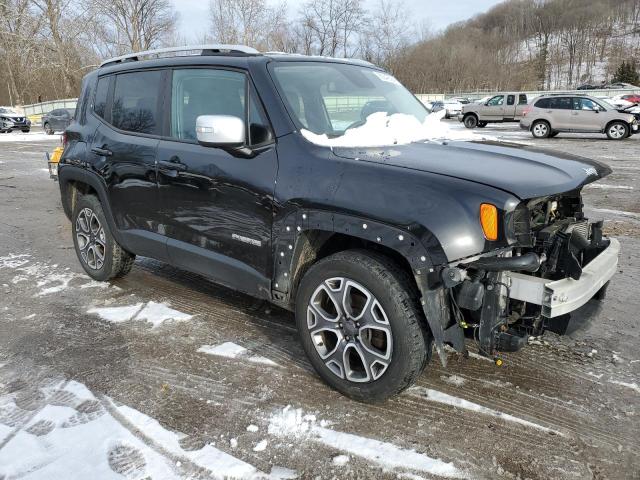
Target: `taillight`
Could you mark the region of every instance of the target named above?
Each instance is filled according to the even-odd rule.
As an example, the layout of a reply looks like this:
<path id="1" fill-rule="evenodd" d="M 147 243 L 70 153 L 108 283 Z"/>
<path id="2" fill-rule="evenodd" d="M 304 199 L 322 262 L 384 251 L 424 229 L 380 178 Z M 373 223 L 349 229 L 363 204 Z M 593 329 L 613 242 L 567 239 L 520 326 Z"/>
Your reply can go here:
<path id="1" fill-rule="evenodd" d="M 528 106 L 524 108 L 523 112 L 523 116 L 527 117 L 528 112 L 529 114 L 532 109 L 532 107 L 530 106 Z"/>

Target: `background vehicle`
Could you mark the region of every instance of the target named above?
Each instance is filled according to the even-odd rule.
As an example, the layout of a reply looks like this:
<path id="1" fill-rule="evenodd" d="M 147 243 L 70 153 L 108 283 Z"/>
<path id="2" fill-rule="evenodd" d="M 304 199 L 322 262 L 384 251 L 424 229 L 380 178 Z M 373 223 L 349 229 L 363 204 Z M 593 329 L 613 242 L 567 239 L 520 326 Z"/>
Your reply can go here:
<path id="1" fill-rule="evenodd" d="M 488 144 L 426 142 L 429 133 L 422 129 L 428 113 L 421 103 L 393 77 L 373 65 L 359 61 L 281 54 L 263 54 L 244 46 L 194 46 L 152 52 L 148 61 L 141 52 L 109 60 L 85 77 L 76 121 L 67 128 L 58 173 L 63 208 L 71 220 L 74 247 L 84 271 L 98 281 L 127 275 L 137 255 L 153 257 L 294 311 L 302 346 L 319 375 L 331 386 L 356 400 L 378 402 L 411 386 L 429 361 L 433 345 L 446 365 L 445 343 L 466 354 L 465 333 L 477 339 L 480 351 L 488 356 L 524 347 L 529 334 L 538 335 L 548 328 L 561 333 L 571 312 L 588 304 L 616 271 L 619 243 L 602 237 L 602 224 L 589 224 L 581 210 L 581 187 L 611 173 L 608 167 L 582 158 L 564 158 Z M 550 300 L 571 294 L 571 305 Z M 507 314 L 501 306 L 518 309 L 518 318 Z M 200 49 L 202 55 L 168 55 Z"/>
<path id="2" fill-rule="evenodd" d="M 602 84 L 598 85 L 592 84 L 583 84 L 579 86 L 578 85 L 577 90 L 589 90 L 602 89 L 603 87 L 603 85 Z"/>
<path id="3" fill-rule="evenodd" d="M 66 129 L 73 120 L 75 109 L 61 108 L 63 109 L 55 109 L 42 116 L 42 123 L 44 131 L 48 134 L 51 135 L 58 131 L 62 131 Z"/>
<path id="4" fill-rule="evenodd" d="M 521 128 L 532 132 L 533 136 L 537 138 L 553 137 L 562 132 L 599 133 L 605 133 L 609 139 L 620 140 L 638 132 L 638 121 L 633 114 L 617 110 L 603 101 L 594 97 L 586 96 L 556 95 L 558 96 L 542 96 L 538 99 L 526 110 L 523 118 L 520 123 Z"/>
<path id="5" fill-rule="evenodd" d="M 445 117 L 447 119 L 455 117 L 461 113 L 463 105 L 458 99 L 448 99 L 444 101 L 444 109 L 446 110 Z"/>
<path id="6" fill-rule="evenodd" d="M 442 110 L 445 108 L 444 103 L 443 101 L 434 101 L 432 102 L 428 102 L 427 107 L 431 113 L 437 112 Z"/>
<path id="7" fill-rule="evenodd" d="M 461 113 L 458 118 L 467 128 L 484 127 L 487 123 L 510 122 L 518 121 L 522 117 L 522 113 L 527 104 L 528 100 L 527 95 L 523 93 L 502 93 L 491 97 L 483 103 L 471 103 L 463 107 Z"/>
<path id="8" fill-rule="evenodd" d="M 640 87 L 627 83 L 619 82 L 615 82 L 613 83 L 607 84 L 602 87 L 605 89 L 640 89 Z"/>
<path id="9" fill-rule="evenodd" d="M 10 107 L 0 107 L 0 133 L 10 132 L 13 130 L 20 130 L 26 134 L 30 131 L 31 124 L 30 120 Z"/>

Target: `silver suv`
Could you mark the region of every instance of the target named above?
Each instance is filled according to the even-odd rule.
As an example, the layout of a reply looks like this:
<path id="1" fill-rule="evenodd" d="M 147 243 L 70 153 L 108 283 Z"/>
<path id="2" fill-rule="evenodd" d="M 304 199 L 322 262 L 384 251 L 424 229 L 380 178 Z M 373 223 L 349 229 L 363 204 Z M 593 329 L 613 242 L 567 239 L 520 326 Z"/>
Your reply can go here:
<path id="1" fill-rule="evenodd" d="M 595 133 L 605 133 L 610 140 L 621 140 L 638 132 L 638 120 L 633 114 L 618 110 L 613 106 L 599 99 L 584 95 L 558 95 L 556 96 L 543 96 L 533 101 L 531 105 L 523 111 L 523 117 L 520 122 L 521 129 L 530 131 L 535 138 L 544 138 L 553 137 L 562 132 Z"/>

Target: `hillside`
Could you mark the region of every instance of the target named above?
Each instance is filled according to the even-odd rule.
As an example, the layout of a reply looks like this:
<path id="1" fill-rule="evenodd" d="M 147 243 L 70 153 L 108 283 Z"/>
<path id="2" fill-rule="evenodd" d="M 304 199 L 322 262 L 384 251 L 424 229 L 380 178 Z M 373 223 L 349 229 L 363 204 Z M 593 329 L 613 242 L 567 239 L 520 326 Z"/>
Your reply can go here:
<path id="1" fill-rule="evenodd" d="M 511 0 L 500 4 L 490 10 L 467 21 L 451 25 L 443 32 L 410 48 L 400 61 L 395 73 L 413 92 L 430 92 L 511 89 L 543 89 L 572 88 L 582 83 L 599 83 L 610 79 L 622 60 L 640 59 L 640 0 Z"/>

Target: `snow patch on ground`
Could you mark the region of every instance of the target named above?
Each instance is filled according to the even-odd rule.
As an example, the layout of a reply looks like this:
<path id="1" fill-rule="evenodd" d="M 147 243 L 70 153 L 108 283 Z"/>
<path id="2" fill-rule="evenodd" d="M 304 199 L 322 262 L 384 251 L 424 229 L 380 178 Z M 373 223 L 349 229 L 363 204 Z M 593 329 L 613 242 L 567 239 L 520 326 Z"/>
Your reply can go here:
<path id="1" fill-rule="evenodd" d="M 609 380 L 609 383 L 615 384 L 621 386 L 631 389 L 637 392 L 638 393 L 640 393 L 640 388 L 636 382 L 632 383 L 624 382 L 616 380 Z"/>
<path id="2" fill-rule="evenodd" d="M 254 446 L 253 451 L 257 452 L 261 452 L 265 450 L 268 444 L 268 441 L 265 439 L 263 439 Z"/>
<path id="3" fill-rule="evenodd" d="M 561 433 L 535 423 L 501 412 L 489 408 L 442 392 L 422 387 L 411 387 L 408 391 L 412 394 L 431 401 L 449 405 L 454 407 L 479 413 L 499 418 L 505 421 L 516 423 L 539 430 L 547 432 L 553 432 L 559 435 L 563 435 Z"/>
<path id="4" fill-rule="evenodd" d="M 327 428 L 328 423 L 318 422 L 315 415 L 305 415 L 301 409 L 293 409 L 289 406 L 276 412 L 270 418 L 268 432 L 272 435 L 280 437 L 287 437 L 304 438 L 367 460 L 385 470 L 400 474 L 404 471 L 418 471 L 449 478 L 466 478 L 465 474 L 456 468 L 453 464 L 429 457 L 412 450 L 401 448 L 389 443 Z"/>
<path id="5" fill-rule="evenodd" d="M 27 411 L 17 406 L 15 400 L 16 393 L 0 396 L 0 478 L 25 478 L 44 480 L 63 478 L 136 479 L 150 478 L 164 480 L 190 477 L 190 470 L 195 469 L 211 478 L 261 479 L 284 480 L 298 477 L 296 472 L 282 467 L 273 467 L 269 475 L 261 472 L 251 465 L 210 445 L 194 450 L 185 450 L 179 445 L 186 435 L 165 429 L 158 421 L 128 406 L 118 405 L 109 398 L 98 399 L 82 383 L 62 381 L 40 388 L 32 401 L 33 410 Z"/>
<path id="6" fill-rule="evenodd" d="M 493 137 L 480 135 L 469 130 L 452 129 L 447 122 L 441 122 L 446 112 L 442 110 L 428 115 L 422 123 L 412 115 L 402 114 L 395 114 L 389 115 L 385 112 L 377 112 L 368 116 L 364 125 L 351 129 L 346 130 L 343 135 L 335 138 L 330 138 L 325 134 L 319 135 L 305 129 L 301 130 L 302 135 L 311 142 L 320 146 L 337 147 L 377 147 L 407 144 L 420 141 L 463 140 L 496 139 Z"/>
<path id="7" fill-rule="evenodd" d="M 17 142 L 44 141 L 50 141 L 60 139 L 60 135 L 48 135 L 43 132 L 31 132 L 27 133 L 17 132 L 11 132 L 13 133 L 0 135 L 0 143 Z"/>
<path id="8" fill-rule="evenodd" d="M 350 460 L 350 457 L 347 455 L 338 455 L 334 457 L 333 456 L 332 463 L 333 465 L 338 466 L 343 466 L 347 464 Z"/>
<path id="9" fill-rule="evenodd" d="M 457 375 L 450 375 L 448 376 L 444 375 L 440 377 L 443 381 L 451 385 L 453 385 L 458 387 L 462 386 L 466 383 L 465 379 Z"/>
<path id="10" fill-rule="evenodd" d="M 151 301 L 145 304 L 141 303 L 127 306 L 92 308 L 87 311 L 87 313 L 98 315 L 102 319 L 114 323 L 119 323 L 136 320 L 141 320 L 152 324 L 152 329 L 157 327 L 166 321 L 170 320 L 177 321 L 189 321 L 193 316 L 171 308 L 166 304 Z"/>
<path id="11" fill-rule="evenodd" d="M 616 185 L 604 184 L 594 183 L 586 186 L 587 189 L 609 189 L 630 190 L 634 190 L 634 187 L 621 185 Z"/>
<path id="12" fill-rule="evenodd" d="M 247 349 L 232 342 L 225 342 L 221 344 L 213 346 L 211 345 L 204 345 L 198 348 L 197 352 L 212 355 L 235 359 L 243 359 L 248 361 L 254 363 L 277 367 L 279 365 L 268 358 L 253 354 Z"/>
<path id="13" fill-rule="evenodd" d="M 5 256 L 0 257 L 0 268 L 5 268 L 16 269 L 25 265 L 29 263 L 30 255 L 26 254 L 10 254 Z"/>

